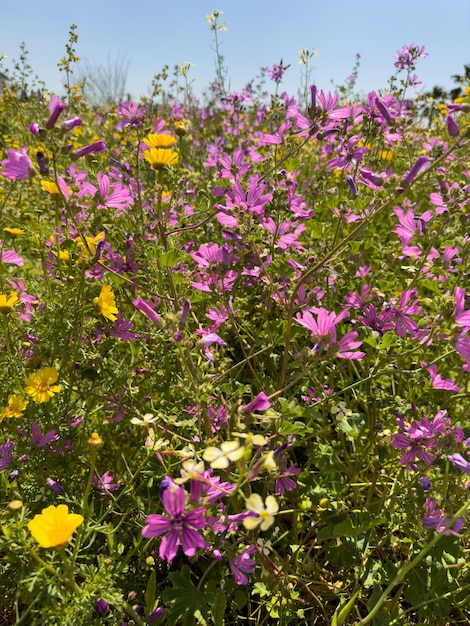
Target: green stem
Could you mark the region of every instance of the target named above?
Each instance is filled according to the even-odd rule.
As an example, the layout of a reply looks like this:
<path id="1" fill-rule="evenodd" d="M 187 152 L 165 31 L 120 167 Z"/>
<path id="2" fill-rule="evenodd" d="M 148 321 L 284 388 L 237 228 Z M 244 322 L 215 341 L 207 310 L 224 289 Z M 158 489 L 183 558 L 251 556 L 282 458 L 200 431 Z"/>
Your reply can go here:
<path id="1" fill-rule="evenodd" d="M 470 506 L 470 502 L 466 502 L 449 521 L 443 530 L 435 535 L 431 541 L 409 562 L 402 566 L 378 599 L 374 606 L 366 617 L 358 622 L 355 626 L 365 626 L 371 622 L 380 610 L 395 586 L 403 582 L 407 574 L 423 560 L 423 559 L 432 549 L 444 535 L 445 530 L 450 529 L 458 518 L 463 516 Z"/>

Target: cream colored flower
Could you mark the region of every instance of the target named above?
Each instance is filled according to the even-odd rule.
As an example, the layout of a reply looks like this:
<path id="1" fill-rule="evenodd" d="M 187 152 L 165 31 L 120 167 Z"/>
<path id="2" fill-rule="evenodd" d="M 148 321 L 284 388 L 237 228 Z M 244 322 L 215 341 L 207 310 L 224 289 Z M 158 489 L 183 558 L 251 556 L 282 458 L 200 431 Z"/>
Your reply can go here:
<path id="1" fill-rule="evenodd" d="M 274 517 L 280 508 L 274 496 L 269 496 L 268 495 L 264 503 L 261 495 L 254 493 L 246 500 L 246 508 L 257 515 L 255 516 L 246 517 L 243 522 L 244 527 L 248 530 L 252 530 L 258 527 L 263 531 L 269 528 L 274 522 Z"/>
<path id="2" fill-rule="evenodd" d="M 245 447 L 240 445 L 240 441 L 237 439 L 233 441 L 226 441 L 221 444 L 220 448 L 214 447 L 212 446 L 207 448 L 202 455 L 204 460 L 210 463 L 210 466 L 214 469 L 224 469 L 228 467 L 231 462 L 236 462 L 244 455 Z"/>

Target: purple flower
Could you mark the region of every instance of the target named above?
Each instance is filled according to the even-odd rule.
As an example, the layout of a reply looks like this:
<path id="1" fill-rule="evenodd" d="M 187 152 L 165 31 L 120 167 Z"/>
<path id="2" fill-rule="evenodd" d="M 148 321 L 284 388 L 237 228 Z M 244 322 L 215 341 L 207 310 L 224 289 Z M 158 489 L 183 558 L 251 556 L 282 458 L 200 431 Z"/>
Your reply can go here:
<path id="1" fill-rule="evenodd" d="M 59 437 L 55 430 L 51 430 L 41 436 L 41 429 L 38 423 L 34 421 L 31 428 L 31 437 L 32 445 L 36 447 L 42 448 L 53 442 L 58 441 Z"/>
<path id="2" fill-rule="evenodd" d="M 142 535 L 149 539 L 165 533 L 160 544 L 159 552 L 160 558 L 165 559 L 170 562 L 175 558 L 180 544 L 186 556 L 194 556 L 197 548 L 207 549 L 207 545 L 203 538 L 197 531 L 206 527 L 205 507 L 203 507 L 185 512 L 187 497 L 186 491 L 182 488 L 177 486 L 173 486 L 166 489 L 161 496 L 164 507 L 169 517 L 157 514 L 149 515 L 146 519 L 146 525 L 142 531 Z"/>
<path id="3" fill-rule="evenodd" d="M 421 486 L 423 490 L 427 491 L 427 490 L 431 489 L 432 485 L 430 479 L 426 476 L 421 476 L 419 480 Z"/>
<path id="4" fill-rule="evenodd" d="M 115 476 L 110 473 L 111 472 L 106 471 L 101 477 L 95 472 L 92 478 L 93 484 L 98 487 L 102 494 L 109 494 L 110 491 L 114 491 L 119 489 L 120 485 L 118 483 L 114 483 Z"/>
<path id="5" fill-rule="evenodd" d="M 159 618 L 163 617 L 165 610 L 161 607 L 157 607 L 148 617 L 148 621 L 150 622 L 154 621 Z"/>
<path id="6" fill-rule="evenodd" d="M 121 102 L 120 106 L 116 110 L 116 114 L 122 116 L 124 119 L 118 122 L 117 127 L 119 130 L 127 126 L 139 126 L 142 124 L 142 120 L 145 114 L 146 110 L 145 108 L 139 108 L 138 104 L 134 102 Z"/>
<path id="7" fill-rule="evenodd" d="M 223 346 L 227 345 L 225 341 L 215 332 L 209 332 L 204 334 L 199 341 L 199 343 L 202 347 L 207 348 L 214 344 L 217 344 Z"/>
<path id="8" fill-rule="evenodd" d="M 105 600 L 101 599 L 96 602 L 94 609 L 97 614 L 102 615 L 107 612 L 109 608 L 109 605 Z"/>
<path id="9" fill-rule="evenodd" d="M 251 402 L 244 406 L 242 408 L 245 413 L 256 411 L 264 411 L 270 408 L 271 404 L 267 396 L 264 392 L 260 392 Z"/>
<path id="10" fill-rule="evenodd" d="M 282 60 L 281 60 L 280 64 L 273 64 L 270 68 L 266 68 L 266 72 L 271 80 L 278 84 L 281 82 L 285 71 L 290 67 L 290 64 L 284 67 Z"/>
<path id="11" fill-rule="evenodd" d="M 438 533 L 442 532 L 450 521 L 450 517 L 444 516 L 442 510 L 437 508 L 437 500 L 426 498 L 426 515 L 422 518 L 422 522 L 425 528 L 431 529 L 435 529 Z M 458 518 L 454 523 L 451 529 L 449 529 L 444 532 L 445 535 L 452 535 L 457 534 L 461 530 L 465 523 L 462 518 Z"/>
<path id="12" fill-rule="evenodd" d="M 407 173 L 403 179 L 403 184 L 405 187 L 411 184 L 414 179 L 415 179 L 417 175 L 426 169 L 430 166 L 430 160 L 425 156 L 420 156 L 415 163 Z"/>
<path id="13" fill-rule="evenodd" d="M 106 146 L 103 141 L 99 140 L 92 143 L 79 149 L 72 153 L 71 158 L 76 159 L 93 154 L 102 152 L 106 150 Z"/>
<path id="14" fill-rule="evenodd" d="M 466 294 L 466 290 L 457 286 L 454 288 L 455 304 L 455 320 L 458 325 L 465 329 L 470 328 L 470 310 L 465 310 L 465 300 Z"/>
<path id="15" fill-rule="evenodd" d="M 2 168 L 6 168 L 5 171 L 1 171 L 0 174 L 11 180 L 18 179 L 27 179 L 34 175 L 34 169 L 33 164 L 27 153 L 27 149 L 23 146 L 20 151 L 11 149 L 6 149 L 7 159 L 1 161 Z"/>
<path id="16" fill-rule="evenodd" d="M 76 127 L 81 126 L 82 124 L 82 119 L 79 117 L 75 117 L 70 119 L 65 120 L 64 125 L 65 129 L 69 131 Z"/>
<path id="17" fill-rule="evenodd" d="M 58 119 L 62 112 L 65 108 L 65 103 L 61 102 L 57 96 L 53 95 L 51 98 L 49 105 L 50 116 L 46 124 L 46 129 L 53 129 Z"/>
<path id="18" fill-rule="evenodd" d="M 430 375 L 433 388 L 445 390 L 450 391 L 458 392 L 462 389 L 456 385 L 452 379 L 443 379 L 441 374 L 437 374 L 437 365 L 434 364 L 426 368 Z"/>
<path id="19" fill-rule="evenodd" d="M 13 250 L 6 250 L 1 252 L 1 262 L 4 263 L 20 266 L 23 266 L 24 263 L 22 257 Z M 2 242 L 0 240 L 0 247 L 2 246 Z"/>
<path id="20" fill-rule="evenodd" d="M 246 574 L 252 574 L 256 565 L 256 561 L 250 557 L 256 551 L 256 547 L 252 544 L 233 559 L 229 564 L 230 569 L 237 585 L 245 585 L 249 582 Z"/>
<path id="21" fill-rule="evenodd" d="M 457 453 L 450 455 L 446 458 L 450 461 L 459 469 L 467 473 L 468 474 L 470 474 L 470 462 L 467 461 L 461 454 Z"/>
<path id="22" fill-rule="evenodd" d="M 395 433 L 392 438 L 391 445 L 396 448 L 403 450 L 406 450 L 400 459 L 400 464 L 405 465 L 412 464 L 418 458 L 423 461 L 426 465 L 430 465 L 436 457 L 428 452 L 423 448 L 429 446 L 429 444 L 422 444 L 412 439 L 408 436 L 402 433 Z"/>
<path id="23" fill-rule="evenodd" d="M 133 301 L 133 305 L 155 324 L 159 323 L 161 319 L 155 310 L 150 302 L 145 300 L 140 297 L 138 297 Z"/>
<path id="24" fill-rule="evenodd" d="M 52 489 L 57 493 L 61 493 L 63 491 L 64 487 L 54 480 L 50 478 L 49 477 L 46 481 L 46 485 Z"/>
<path id="25" fill-rule="evenodd" d="M 190 302 L 187 298 L 184 303 L 180 318 L 178 325 L 181 330 L 185 327 L 187 321 L 187 317 L 191 306 Z"/>
<path id="26" fill-rule="evenodd" d="M 109 331 L 109 335 L 120 339 L 123 341 L 136 341 L 139 337 L 138 333 L 132 332 L 133 324 L 130 319 L 123 319 L 121 313 L 118 313 L 117 318 L 115 322 L 113 327 Z"/>
<path id="27" fill-rule="evenodd" d="M 13 461 L 13 457 L 12 452 L 16 445 L 17 444 L 8 438 L 4 444 L 0 446 L 0 471 L 7 469 L 11 465 Z"/>
<path id="28" fill-rule="evenodd" d="M 447 130 L 450 136 L 452 137 L 456 137 L 458 136 L 460 132 L 460 128 L 459 126 L 452 115 L 448 115 L 446 119 Z"/>
<path id="29" fill-rule="evenodd" d="M 372 304 L 365 304 L 362 310 L 362 315 L 358 315 L 358 321 L 365 326 L 370 328 L 375 331 L 382 337 L 385 331 L 394 328 L 394 323 L 391 321 L 394 316 L 394 311 L 390 308 L 383 310 L 378 313 L 374 305 Z"/>

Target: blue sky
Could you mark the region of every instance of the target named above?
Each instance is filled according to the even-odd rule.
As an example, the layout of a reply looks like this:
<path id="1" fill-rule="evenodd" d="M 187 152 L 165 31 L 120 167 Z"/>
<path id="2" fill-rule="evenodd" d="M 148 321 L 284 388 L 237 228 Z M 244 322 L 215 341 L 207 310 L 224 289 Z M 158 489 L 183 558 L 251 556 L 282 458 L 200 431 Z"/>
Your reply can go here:
<path id="1" fill-rule="evenodd" d="M 333 2 L 313 0 L 202 0 L 160 0 L 133 2 L 129 0 L 82 0 L 75 2 L 60 0 L 23 0 L 18 3 L 3 3 L 0 25 L 0 54 L 8 55 L 7 64 L 19 57 L 19 44 L 24 41 L 34 71 L 50 90 L 61 95 L 63 78 L 56 65 L 64 54 L 70 25 L 76 23 L 78 36 L 77 54 L 91 63 L 106 63 L 107 59 L 125 58 L 130 62 L 126 89 L 135 97 L 149 94 L 152 78 L 166 63 L 171 67 L 188 62 L 196 64 L 190 71 L 196 93 L 202 91 L 214 77 L 214 53 L 211 47 L 211 33 L 205 17 L 215 9 L 221 10 L 228 30 L 220 34 L 221 51 L 225 58 L 233 90 L 240 90 L 244 84 L 257 76 L 260 67 L 282 61 L 292 64 L 281 87 L 292 95 L 297 95 L 301 80 L 298 50 L 315 48 L 319 53 L 312 63 L 318 67 L 312 74 L 312 81 L 325 90 L 333 89 L 332 83 L 343 84 L 352 71 L 356 53 L 362 54 L 357 86 L 361 92 L 383 89 L 393 71 L 394 53 L 405 44 L 425 45 L 429 56 L 418 63 L 417 73 L 426 89 L 438 84 L 447 89 L 455 86 L 450 76 L 463 73 L 463 64 L 470 64 L 470 0 L 460 0 L 444 3 L 440 0 L 337 0 Z"/>

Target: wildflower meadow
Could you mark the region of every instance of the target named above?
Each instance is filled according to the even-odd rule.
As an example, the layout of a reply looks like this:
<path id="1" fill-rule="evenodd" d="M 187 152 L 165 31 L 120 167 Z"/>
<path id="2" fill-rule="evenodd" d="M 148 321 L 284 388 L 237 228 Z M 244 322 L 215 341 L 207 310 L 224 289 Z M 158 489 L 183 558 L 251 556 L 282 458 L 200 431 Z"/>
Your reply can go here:
<path id="1" fill-rule="evenodd" d="M 215 78 L 200 98 L 191 91 L 190 64 L 155 75 L 152 97 L 90 106 L 74 73 L 80 48 L 74 25 L 60 66 L 64 77 L 63 94 L 27 88 L 30 68 L 24 58 L 6 77 L 0 93 L 0 517 L 0 625 L 214 625 L 445 626 L 470 623 L 469 512 L 470 466 L 469 387 L 470 357 L 470 179 L 470 82 L 462 80 L 458 97 L 436 100 L 419 94 L 419 65 L 426 62 L 426 49 L 413 43 L 390 55 L 390 82 L 366 94 L 354 94 L 354 79 L 339 88 L 316 85 L 309 63 L 314 51 L 301 50 L 303 80 L 297 95 L 284 93 L 281 80 L 290 67 L 276 63 L 238 92 L 230 91 L 227 70 L 218 48 Z M 219 11 L 208 17 L 212 37 L 222 28 Z"/>

